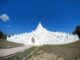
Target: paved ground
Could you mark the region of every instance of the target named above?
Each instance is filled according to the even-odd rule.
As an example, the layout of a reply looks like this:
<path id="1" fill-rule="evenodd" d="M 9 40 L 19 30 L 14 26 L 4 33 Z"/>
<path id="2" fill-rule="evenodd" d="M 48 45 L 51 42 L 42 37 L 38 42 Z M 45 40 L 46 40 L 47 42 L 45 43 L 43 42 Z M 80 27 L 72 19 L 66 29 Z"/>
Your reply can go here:
<path id="1" fill-rule="evenodd" d="M 23 46 L 14 48 L 4 49 L 0 49 L 0 57 L 2 57 L 10 55 L 18 52 L 22 52 L 26 49 L 30 48 L 32 46 Z"/>

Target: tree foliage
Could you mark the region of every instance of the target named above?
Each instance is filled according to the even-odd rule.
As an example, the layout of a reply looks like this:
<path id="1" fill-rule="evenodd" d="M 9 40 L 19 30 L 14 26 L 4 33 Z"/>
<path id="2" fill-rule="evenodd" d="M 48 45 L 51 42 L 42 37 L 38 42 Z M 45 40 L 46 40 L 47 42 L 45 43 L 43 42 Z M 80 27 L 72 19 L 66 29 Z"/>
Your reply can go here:
<path id="1" fill-rule="evenodd" d="M 4 34 L 1 30 L 0 33 L 0 39 L 6 39 L 7 38 L 6 34 Z"/>
<path id="2" fill-rule="evenodd" d="M 80 25 L 77 25 L 74 32 L 73 33 L 73 34 L 77 34 L 79 37 L 80 39 Z"/>

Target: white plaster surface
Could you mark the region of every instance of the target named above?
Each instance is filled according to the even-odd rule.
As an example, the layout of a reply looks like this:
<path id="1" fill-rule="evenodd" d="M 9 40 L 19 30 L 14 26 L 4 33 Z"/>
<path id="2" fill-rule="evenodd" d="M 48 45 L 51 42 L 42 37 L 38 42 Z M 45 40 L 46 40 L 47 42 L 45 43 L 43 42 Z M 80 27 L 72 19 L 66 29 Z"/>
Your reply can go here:
<path id="1" fill-rule="evenodd" d="M 36 45 L 37 46 L 46 44 L 57 45 L 71 43 L 79 40 L 78 36 L 77 35 L 73 35 L 72 33 L 58 32 L 53 32 L 49 31 L 42 26 L 40 22 L 39 24 L 35 30 L 31 32 L 19 34 L 12 35 L 9 37 L 7 37 L 7 40 L 10 41 L 15 42 L 22 43 L 26 45 Z M 32 39 L 33 37 L 35 42 L 33 44 Z"/>

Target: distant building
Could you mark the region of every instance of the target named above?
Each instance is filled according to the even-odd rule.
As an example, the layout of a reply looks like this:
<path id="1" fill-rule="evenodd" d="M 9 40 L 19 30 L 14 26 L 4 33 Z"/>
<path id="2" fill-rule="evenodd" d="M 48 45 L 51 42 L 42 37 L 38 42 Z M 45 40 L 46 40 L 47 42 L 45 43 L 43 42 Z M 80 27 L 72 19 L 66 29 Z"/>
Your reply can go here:
<path id="1" fill-rule="evenodd" d="M 33 45 L 38 46 L 47 44 L 56 45 L 65 44 L 74 42 L 79 40 L 78 36 L 76 35 L 74 35 L 71 33 L 57 32 L 51 32 L 44 28 L 41 24 L 40 22 L 39 24 L 35 30 L 29 33 L 25 33 L 9 36 L 11 37 L 7 37 L 7 40 L 13 42 L 22 43 L 28 45 Z"/>

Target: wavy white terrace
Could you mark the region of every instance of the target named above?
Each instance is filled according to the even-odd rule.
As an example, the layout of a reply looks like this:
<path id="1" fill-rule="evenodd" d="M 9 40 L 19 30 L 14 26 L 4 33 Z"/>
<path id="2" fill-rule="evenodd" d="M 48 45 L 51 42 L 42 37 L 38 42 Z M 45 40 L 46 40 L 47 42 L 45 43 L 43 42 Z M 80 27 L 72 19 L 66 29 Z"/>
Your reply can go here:
<path id="1" fill-rule="evenodd" d="M 22 43 L 26 45 L 33 45 L 38 46 L 46 44 L 57 45 L 71 43 L 79 40 L 78 36 L 76 35 L 71 34 L 73 33 L 69 33 L 57 32 L 51 32 L 44 28 L 41 24 L 40 22 L 39 24 L 35 30 L 29 33 L 25 33 L 14 35 L 9 36 L 11 37 L 7 37 L 7 40 L 13 42 Z"/>

